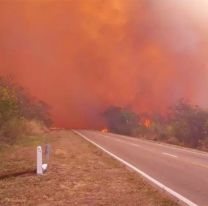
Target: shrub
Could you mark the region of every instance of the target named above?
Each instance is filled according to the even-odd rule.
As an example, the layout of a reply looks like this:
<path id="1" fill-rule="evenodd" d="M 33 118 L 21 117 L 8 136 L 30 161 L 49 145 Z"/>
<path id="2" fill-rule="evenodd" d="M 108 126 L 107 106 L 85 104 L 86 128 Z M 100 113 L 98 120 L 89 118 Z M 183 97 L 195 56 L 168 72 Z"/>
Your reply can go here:
<path id="1" fill-rule="evenodd" d="M 19 138 L 24 137 L 26 135 L 30 134 L 30 128 L 26 126 L 26 122 L 28 121 L 23 118 L 19 119 L 20 118 L 14 118 L 10 119 L 1 126 L 0 135 L 1 133 L 0 138 L 1 136 L 0 140 L 11 144 L 15 143 L 15 141 Z"/>
<path id="2" fill-rule="evenodd" d="M 191 147 L 195 147 L 195 148 L 199 146 L 201 141 L 206 137 L 207 133 L 207 129 L 208 113 L 207 111 L 202 109 L 197 106 L 194 106 L 186 102 L 182 101 L 178 103 L 173 107 L 170 115 L 168 124 L 171 125 L 172 129 L 173 136 L 174 136 L 181 142 L 185 145 L 187 145 Z"/>
<path id="3" fill-rule="evenodd" d="M 30 97 L 25 91 L 25 90 L 14 83 L 11 79 L 5 78 L 0 77 L 0 140 L 9 143 L 14 143 L 16 139 L 31 133 L 31 129 L 29 123 L 33 121 L 40 122 L 48 126 L 51 124 L 51 121 L 49 113 L 49 109 L 47 105 L 43 102 Z"/>
<path id="4" fill-rule="evenodd" d="M 108 127 L 110 131 L 122 134 L 131 135 L 135 135 L 137 132 L 138 128 L 139 118 L 137 114 L 133 112 L 130 108 L 123 108 L 114 106 L 110 106 L 104 113 L 104 116 L 106 120 Z"/>

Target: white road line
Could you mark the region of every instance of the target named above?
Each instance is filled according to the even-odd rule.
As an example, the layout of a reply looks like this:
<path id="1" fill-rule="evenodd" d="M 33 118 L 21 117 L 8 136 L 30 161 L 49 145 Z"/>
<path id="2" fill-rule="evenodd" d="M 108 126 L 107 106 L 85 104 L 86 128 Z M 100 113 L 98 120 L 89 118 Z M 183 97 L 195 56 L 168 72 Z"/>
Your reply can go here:
<path id="1" fill-rule="evenodd" d="M 171 157 L 178 158 L 178 156 L 174 155 L 164 152 L 162 154 L 166 155 Z"/>
<path id="2" fill-rule="evenodd" d="M 141 149 L 141 146 L 134 143 L 127 143 L 127 144 L 137 147 L 140 147 Z M 124 142 L 126 143 L 125 141 Z"/>
<path id="3" fill-rule="evenodd" d="M 139 145 L 134 143 L 130 143 L 125 140 L 122 140 L 115 138 L 113 140 L 118 142 L 127 144 L 133 146 L 138 147 L 142 147 Z M 105 137 L 111 138 L 109 137 L 111 136 L 108 136 L 101 134 L 98 133 L 98 135 Z"/>
<path id="4" fill-rule="evenodd" d="M 141 175 L 156 185 L 160 188 L 164 190 L 181 201 L 189 206 L 198 206 L 198 205 L 194 203 L 185 197 L 181 195 L 173 190 L 166 186 L 161 183 L 144 172 L 140 170 L 131 164 L 115 155 L 104 148 L 88 138 L 86 136 L 79 132 L 75 130 L 72 130 L 73 132 L 82 137 L 86 140 L 102 150 L 106 153 L 127 166 Z"/>

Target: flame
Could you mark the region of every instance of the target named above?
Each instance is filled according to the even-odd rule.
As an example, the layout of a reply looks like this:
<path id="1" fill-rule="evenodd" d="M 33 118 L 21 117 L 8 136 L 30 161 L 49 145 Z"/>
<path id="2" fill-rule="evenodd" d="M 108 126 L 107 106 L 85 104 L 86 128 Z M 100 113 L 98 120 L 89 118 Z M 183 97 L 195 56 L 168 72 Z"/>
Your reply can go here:
<path id="1" fill-rule="evenodd" d="M 144 121 L 144 125 L 146 128 L 150 128 L 151 126 L 151 120 L 149 119 L 145 119 Z"/>
<path id="2" fill-rule="evenodd" d="M 105 128 L 101 130 L 101 132 L 106 133 L 109 131 L 107 130 L 109 129 Z"/>

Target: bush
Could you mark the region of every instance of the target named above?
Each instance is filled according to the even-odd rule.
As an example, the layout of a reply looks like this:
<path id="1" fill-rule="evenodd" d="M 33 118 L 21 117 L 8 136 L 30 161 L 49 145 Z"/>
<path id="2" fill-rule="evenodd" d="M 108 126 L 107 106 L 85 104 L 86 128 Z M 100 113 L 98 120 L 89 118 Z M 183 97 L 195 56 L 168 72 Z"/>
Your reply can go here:
<path id="1" fill-rule="evenodd" d="M 5 122 L 1 127 L 0 136 L 0 140 L 11 144 L 15 143 L 15 141 L 19 138 L 21 138 L 29 134 L 30 134 L 30 129 L 26 124 L 27 120 L 26 120 L 22 118 L 21 119 L 17 118 L 13 118 Z"/>
<path id="2" fill-rule="evenodd" d="M 113 132 L 122 134 L 131 135 L 135 135 L 137 132 L 138 128 L 139 118 L 137 114 L 133 112 L 130 108 L 123 108 L 114 106 L 110 106 L 103 114 L 106 120 L 107 126 L 108 124 L 108 129 Z"/>
<path id="3" fill-rule="evenodd" d="M 196 148 L 196 147 L 200 146 L 200 142 L 204 140 L 207 134 L 208 129 L 207 125 L 208 117 L 208 113 L 207 111 L 202 109 L 197 106 L 194 106 L 186 102 L 182 101 L 178 103 L 173 107 L 170 115 L 168 124 L 172 127 L 172 135 L 174 136 L 181 142 L 185 145 Z"/>
<path id="4" fill-rule="evenodd" d="M 30 97 L 25 91 L 25 90 L 12 82 L 11 79 L 5 78 L 0 77 L 0 140 L 9 143 L 15 143 L 16 139 L 22 137 L 31 133 L 31 129 L 29 123 L 30 122 L 40 122 L 45 125 L 50 126 L 51 122 L 48 105 L 43 102 Z"/>

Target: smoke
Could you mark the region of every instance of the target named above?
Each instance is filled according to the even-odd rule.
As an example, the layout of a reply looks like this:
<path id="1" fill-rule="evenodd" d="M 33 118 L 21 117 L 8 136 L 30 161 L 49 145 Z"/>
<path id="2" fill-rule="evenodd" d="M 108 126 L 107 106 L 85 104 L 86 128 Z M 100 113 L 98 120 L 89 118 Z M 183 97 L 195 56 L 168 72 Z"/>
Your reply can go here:
<path id="1" fill-rule="evenodd" d="M 207 21 L 208 17 L 204 11 L 204 5 L 200 14 L 201 7 L 191 6 L 196 4 L 194 0 L 189 1 L 185 0 L 178 1 L 172 0 L 102 0 L 50 1 L 34 0 L 10 1 L 2 0 L 0 4 L 0 74 L 11 75 L 34 96 L 48 103 L 52 109 L 52 113 L 55 123 L 60 126 L 71 127 L 100 128 L 104 125 L 101 114 L 109 105 L 132 106 L 135 111 L 161 111 L 176 100 L 182 98 L 188 98 L 194 103 L 204 106 L 208 106 L 208 63 L 207 59 L 208 31 Z"/>

